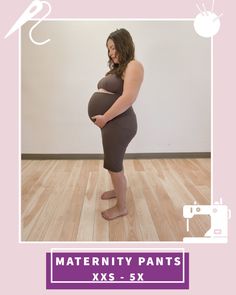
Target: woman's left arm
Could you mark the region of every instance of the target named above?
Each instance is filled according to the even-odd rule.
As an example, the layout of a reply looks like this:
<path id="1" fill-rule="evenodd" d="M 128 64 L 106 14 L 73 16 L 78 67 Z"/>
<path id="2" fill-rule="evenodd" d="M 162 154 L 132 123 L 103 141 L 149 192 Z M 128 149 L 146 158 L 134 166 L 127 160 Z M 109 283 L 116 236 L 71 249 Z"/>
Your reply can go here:
<path id="1" fill-rule="evenodd" d="M 143 79 L 144 74 L 144 70 L 142 64 L 138 62 L 133 60 L 127 66 L 125 73 L 123 91 L 122 95 L 118 98 L 112 106 L 108 109 L 104 115 L 100 115 L 92 117 L 96 120 L 95 124 L 102 128 L 106 125 L 106 123 L 119 115 L 124 112 L 130 107 L 131 107 L 134 102 L 136 99 L 140 89 Z"/>

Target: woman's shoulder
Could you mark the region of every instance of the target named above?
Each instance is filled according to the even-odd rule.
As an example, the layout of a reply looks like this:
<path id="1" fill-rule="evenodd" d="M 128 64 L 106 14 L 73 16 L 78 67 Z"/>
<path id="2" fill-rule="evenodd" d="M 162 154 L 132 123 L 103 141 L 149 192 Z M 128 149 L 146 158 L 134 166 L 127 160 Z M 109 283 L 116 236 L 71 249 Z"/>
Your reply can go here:
<path id="1" fill-rule="evenodd" d="M 127 69 L 128 67 L 131 68 L 144 70 L 144 68 L 141 62 L 135 59 L 131 60 L 127 65 Z"/>
<path id="2" fill-rule="evenodd" d="M 144 73 L 144 68 L 141 62 L 140 62 L 136 60 L 131 60 L 127 65 L 127 66 L 123 74 L 123 80 L 125 76 L 128 72 L 130 74 L 128 75 L 132 75 L 135 74 L 141 77 L 143 77 Z"/>

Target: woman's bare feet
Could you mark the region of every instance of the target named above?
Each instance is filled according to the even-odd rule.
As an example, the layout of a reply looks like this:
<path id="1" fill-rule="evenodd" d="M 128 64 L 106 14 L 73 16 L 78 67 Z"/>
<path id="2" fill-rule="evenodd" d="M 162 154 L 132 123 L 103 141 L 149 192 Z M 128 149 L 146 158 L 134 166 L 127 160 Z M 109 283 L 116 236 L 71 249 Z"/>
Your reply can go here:
<path id="1" fill-rule="evenodd" d="M 126 208 L 122 209 L 120 209 L 117 205 L 113 207 L 106 210 L 101 213 L 104 219 L 109 220 L 107 221 L 112 220 L 119 217 L 124 216 L 128 214 L 128 210 Z"/>
<path id="2" fill-rule="evenodd" d="M 101 197 L 102 200 L 108 200 L 116 197 L 116 195 L 115 190 L 110 190 L 112 191 L 107 191 L 102 194 Z"/>

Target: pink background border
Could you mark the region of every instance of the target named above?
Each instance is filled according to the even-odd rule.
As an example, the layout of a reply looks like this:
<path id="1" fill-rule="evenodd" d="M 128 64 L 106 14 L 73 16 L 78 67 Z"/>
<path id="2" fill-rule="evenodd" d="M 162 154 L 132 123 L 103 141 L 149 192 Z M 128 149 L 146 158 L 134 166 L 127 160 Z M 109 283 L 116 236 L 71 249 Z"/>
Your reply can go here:
<path id="1" fill-rule="evenodd" d="M 4 275 L 1 279 L 1 288 L 7 293 L 41 294 L 50 293 L 67 294 L 71 291 L 46 291 L 45 286 L 45 252 L 54 247 L 79 247 L 79 244 L 18 244 L 18 221 L 19 215 L 18 208 L 19 204 L 18 141 L 18 37 L 17 33 L 4 40 L 4 36 L 22 13 L 32 1 L 20 0 L 18 1 L 5 1 L 1 8 L 0 44 L 1 52 L 0 56 L 1 90 L 0 126 L 1 142 L 1 167 L 0 171 L 2 208 L 0 216 L 2 232 L 1 237 L 1 268 Z M 235 35 L 235 20 L 236 3 L 232 1 L 215 0 L 215 12 L 219 14 L 223 12 L 222 22 L 220 32 L 214 38 L 214 142 L 214 184 L 214 199 L 223 198 L 223 202 L 228 205 L 232 212 L 232 217 L 229 223 L 229 241 L 227 245 L 186 245 L 185 249 L 190 252 L 190 290 L 184 291 L 164 291 L 169 292 L 178 292 L 178 294 L 221 294 L 225 291 L 228 295 L 234 288 L 235 273 L 232 261 L 235 256 L 235 220 L 234 216 L 236 191 L 235 185 L 236 141 L 233 129 L 236 124 L 235 111 L 236 107 L 235 74 L 236 62 L 235 58 L 236 44 L 231 36 Z M 198 12 L 195 5 L 196 1 L 186 0 L 173 1 L 169 0 L 149 0 L 131 1 L 123 0 L 115 1 L 67 0 L 55 1 L 49 0 L 53 8 L 50 18 L 163 18 L 194 18 Z M 148 247 L 182 247 L 182 243 L 166 244 L 161 243 Z M 126 292 L 133 294 L 141 294 L 163 292 L 156 290 L 150 291 L 135 290 Z M 89 294 L 111 292 L 111 291 L 84 291 L 77 291 Z M 204 2 L 207 7 L 211 7 L 211 1 L 205 0 L 198 3 Z M 122 244 L 123 247 L 132 247 L 132 244 Z M 81 244 L 82 249 L 92 245 Z M 118 247 L 117 243 L 108 246 Z M 113 290 L 117 294 L 123 292 Z M 105 247 L 101 244 L 96 247 Z"/>

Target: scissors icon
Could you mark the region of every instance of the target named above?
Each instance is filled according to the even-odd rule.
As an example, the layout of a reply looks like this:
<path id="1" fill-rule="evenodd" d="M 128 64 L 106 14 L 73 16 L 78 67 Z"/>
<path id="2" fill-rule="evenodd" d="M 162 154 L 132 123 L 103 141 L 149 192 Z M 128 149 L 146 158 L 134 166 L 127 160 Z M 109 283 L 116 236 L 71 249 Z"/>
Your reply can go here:
<path id="1" fill-rule="evenodd" d="M 43 45 L 49 42 L 51 40 L 49 39 L 48 39 L 43 42 L 39 42 L 34 40 L 32 36 L 32 33 L 35 28 L 51 13 L 51 5 L 47 1 L 35 0 L 34 0 L 23 13 L 10 30 L 7 34 L 6 33 L 5 39 L 8 37 L 22 26 L 29 20 L 31 19 L 43 9 L 43 4 L 45 4 L 47 5 L 49 9 L 48 11 L 38 22 L 33 25 L 29 32 L 29 35 L 30 39 L 34 44 L 39 45 Z"/>

